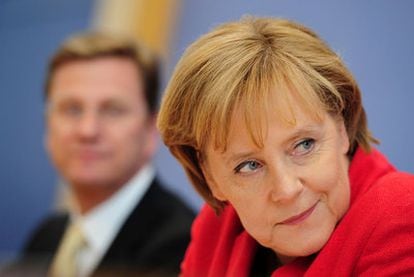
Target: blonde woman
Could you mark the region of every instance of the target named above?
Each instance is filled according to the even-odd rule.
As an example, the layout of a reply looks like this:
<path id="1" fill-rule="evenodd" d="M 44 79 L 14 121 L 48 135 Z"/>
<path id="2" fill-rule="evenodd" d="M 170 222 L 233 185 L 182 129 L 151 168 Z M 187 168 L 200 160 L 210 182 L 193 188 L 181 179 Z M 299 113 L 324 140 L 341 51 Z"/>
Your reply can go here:
<path id="1" fill-rule="evenodd" d="M 398 172 L 372 144 L 377 142 L 369 132 L 358 86 L 353 77 L 340 58 L 311 30 L 297 23 L 281 19 L 251 17 L 219 26 L 193 43 L 186 51 L 178 64 L 167 88 L 158 119 L 158 125 L 165 143 L 184 168 L 192 183 L 207 203 L 193 225 L 192 239 L 182 266 L 182 276 L 403 276 L 414 275 L 414 175 Z"/>

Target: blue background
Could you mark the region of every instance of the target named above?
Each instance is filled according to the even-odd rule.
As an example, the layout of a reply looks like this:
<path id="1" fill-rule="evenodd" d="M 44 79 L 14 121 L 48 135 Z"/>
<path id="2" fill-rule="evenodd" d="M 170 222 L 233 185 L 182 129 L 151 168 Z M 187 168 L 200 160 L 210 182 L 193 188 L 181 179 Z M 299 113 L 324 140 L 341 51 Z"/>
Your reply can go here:
<path id="1" fill-rule="evenodd" d="M 414 16 L 414 1 L 407 0 L 393 1 L 381 1 L 277 0 L 246 1 L 240 0 L 183 0 L 181 12 L 169 59 L 164 68 L 164 86 L 180 56 L 188 44 L 218 24 L 226 21 L 239 19 L 243 15 L 279 16 L 296 20 L 312 28 L 341 55 L 360 84 L 371 130 L 382 143 L 379 147 L 397 167 L 405 171 L 414 172 L 414 152 L 411 146 L 414 130 L 412 122 L 414 115 L 412 104 L 414 100 L 411 83 L 414 78 Z M 28 234 L 40 219 L 53 209 L 57 186 L 57 177 L 44 151 L 43 140 L 44 125 L 43 116 L 43 79 L 48 58 L 68 34 L 90 27 L 95 1 L 87 0 L 0 0 L 0 164 L 0 261 L 14 256 L 21 247 Z M 162 145 L 155 161 L 163 179 L 169 183 L 169 188 L 182 196 L 195 210 L 200 207 L 201 201 L 189 184 L 182 170 Z"/>

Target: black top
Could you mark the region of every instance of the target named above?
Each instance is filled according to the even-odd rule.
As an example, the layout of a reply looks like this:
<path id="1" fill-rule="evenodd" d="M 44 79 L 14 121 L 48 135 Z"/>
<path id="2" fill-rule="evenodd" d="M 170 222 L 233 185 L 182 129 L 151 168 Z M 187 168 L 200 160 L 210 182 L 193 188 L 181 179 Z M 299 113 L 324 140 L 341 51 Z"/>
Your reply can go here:
<path id="1" fill-rule="evenodd" d="M 190 239 L 190 229 L 195 213 L 185 205 L 181 200 L 161 186 L 156 178 L 142 199 L 129 216 L 95 270 L 92 276 L 177 276 L 180 270 L 180 265 Z M 38 227 L 29 240 L 24 249 L 21 259 L 5 270 L 0 276 L 44 276 L 48 269 L 58 248 L 69 221 L 69 214 L 63 213 L 50 216 Z"/>
<path id="2" fill-rule="evenodd" d="M 256 251 L 250 274 L 249 276 L 254 277 L 265 277 L 271 276 L 274 270 L 281 266 L 281 263 L 274 252 L 274 251 L 268 248 L 259 245 Z"/>

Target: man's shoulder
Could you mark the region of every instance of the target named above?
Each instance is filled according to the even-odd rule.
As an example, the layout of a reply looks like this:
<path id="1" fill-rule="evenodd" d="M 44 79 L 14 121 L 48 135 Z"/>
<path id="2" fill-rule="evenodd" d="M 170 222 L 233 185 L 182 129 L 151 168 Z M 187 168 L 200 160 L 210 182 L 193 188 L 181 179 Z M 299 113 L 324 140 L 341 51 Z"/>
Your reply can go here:
<path id="1" fill-rule="evenodd" d="M 50 214 L 43 218 L 39 225 L 39 228 L 56 228 L 59 226 L 66 225 L 69 219 L 69 213 L 66 211 L 57 211 Z"/>
<path id="2" fill-rule="evenodd" d="M 175 216 L 194 218 L 195 214 L 193 210 L 181 197 L 166 186 L 159 178 L 155 178 L 147 192 L 144 196 L 142 200 L 142 205 L 139 205 L 144 209 L 151 209 L 153 213 L 159 213 L 166 216 Z"/>
<path id="3" fill-rule="evenodd" d="M 26 243 L 24 248 L 24 252 L 33 252 L 54 251 L 63 234 L 69 219 L 68 212 L 56 212 L 45 217 L 35 228 L 31 233 Z"/>
<path id="4" fill-rule="evenodd" d="M 104 263 L 117 264 L 122 264 L 136 268 L 145 267 L 172 270 L 178 274 L 180 264 L 190 239 L 190 230 L 192 222 L 194 218 L 194 212 L 180 199 L 161 185 L 158 181 L 154 181 L 139 203 L 138 203 L 122 226 L 106 255 L 104 259 Z"/>
<path id="5" fill-rule="evenodd" d="M 169 233 L 169 235 L 180 234 L 184 234 L 187 236 L 196 213 L 178 196 L 169 190 L 156 178 L 155 178 L 145 195 L 135 207 L 124 224 L 123 229 L 128 230 L 136 229 L 136 232 L 143 233 L 142 235 L 146 237 L 155 237 L 161 234 L 165 235 L 165 234 Z"/>

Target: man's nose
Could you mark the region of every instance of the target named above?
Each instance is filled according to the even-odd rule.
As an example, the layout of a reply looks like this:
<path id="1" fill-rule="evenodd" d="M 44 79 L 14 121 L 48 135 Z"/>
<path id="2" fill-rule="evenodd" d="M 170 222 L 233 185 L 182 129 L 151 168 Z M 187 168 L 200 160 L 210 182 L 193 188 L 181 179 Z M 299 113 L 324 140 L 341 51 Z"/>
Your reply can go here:
<path id="1" fill-rule="evenodd" d="M 78 134 L 79 134 L 81 138 L 90 139 L 96 138 L 99 133 L 100 127 L 100 122 L 98 114 L 94 112 L 90 111 L 91 112 L 84 112 L 81 117 L 78 123 L 77 130 L 78 128 Z"/>

